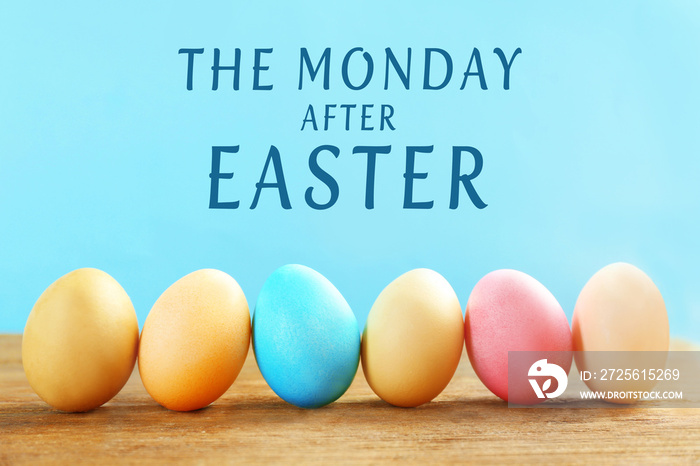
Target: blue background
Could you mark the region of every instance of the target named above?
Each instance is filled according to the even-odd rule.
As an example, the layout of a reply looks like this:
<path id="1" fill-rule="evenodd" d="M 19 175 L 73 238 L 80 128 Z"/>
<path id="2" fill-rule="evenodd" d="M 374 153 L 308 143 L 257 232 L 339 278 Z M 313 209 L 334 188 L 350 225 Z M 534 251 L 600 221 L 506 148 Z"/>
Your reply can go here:
<path id="1" fill-rule="evenodd" d="M 428 8 L 426 2 L 359 2 L 330 5 L 325 2 L 176 3 L 171 2 L 67 3 L 25 1 L 3 5 L 0 26 L 3 47 L 0 84 L 0 332 L 21 332 L 31 307 L 46 286 L 75 267 L 99 267 L 114 276 L 132 297 L 141 325 L 158 295 L 178 278 L 200 267 L 226 270 L 241 284 L 252 307 L 266 277 L 283 263 L 303 263 L 323 273 L 343 292 L 362 325 L 376 296 L 393 278 L 414 267 L 429 267 L 442 273 L 454 287 L 464 308 L 473 285 L 487 272 L 505 267 L 523 270 L 547 285 L 570 317 L 579 291 L 594 271 L 613 261 L 630 261 L 650 274 L 665 297 L 674 335 L 700 339 L 699 161 L 696 144 L 699 127 L 700 8 L 696 2 L 592 2 L 576 7 L 557 2 L 489 2 L 477 6 L 458 1 Z M 344 132 L 339 125 L 327 132 L 300 132 L 301 122 L 308 104 L 387 103 L 395 107 L 395 132 Z M 474 185 L 489 207 L 476 210 L 462 191 L 460 209 L 448 210 L 452 145 L 474 145 L 484 154 L 484 168 Z M 327 211 L 313 211 L 303 200 L 307 186 L 317 186 L 318 202 L 326 200 L 326 188 L 307 171 L 308 153 L 320 143 L 339 146 L 340 159 L 322 158 L 321 163 L 341 185 L 338 203 Z M 293 210 L 282 211 L 274 191 L 263 192 L 258 209 L 248 210 L 270 144 L 280 148 Z M 418 155 L 417 170 L 431 173 L 426 181 L 416 181 L 415 199 L 436 201 L 433 210 L 402 210 L 405 145 L 435 145 L 433 155 Z M 234 180 L 222 182 L 221 200 L 241 199 L 239 210 L 208 210 L 212 145 L 241 145 L 239 155 L 224 155 L 223 171 L 235 171 Z M 339 67 L 346 50 L 362 45 L 375 59 L 375 78 L 363 92 L 343 88 Z M 425 47 L 440 47 L 451 53 L 456 70 L 449 87 L 440 91 L 421 90 L 423 51 Z M 317 84 L 297 91 L 300 46 L 317 58 L 325 47 L 332 47 L 331 89 L 323 92 Z M 365 157 L 351 155 L 354 145 L 392 145 L 392 154 L 378 158 L 375 210 L 364 209 Z M 414 48 L 411 90 L 404 90 L 393 76 L 390 90 L 383 91 L 384 47 L 391 47 L 402 63 L 408 46 Z M 222 63 L 231 63 L 235 46 L 242 49 L 241 91 L 230 90 L 230 74 L 222 73 L 219 91 L 210 91 L 213 47 L 221 48 Z M 271 92 L 252 91 L 253 49 L 273 47 L 262 82 L 275 84 Z M 481 51 L 488 91 L 482 91 L 473 77 L 463 91 L 458 90 L 473 47 Z M 502 90 L 502 66 L 492 51 L 497 46 L 509 54 L 521 47 L 512 69 L 510 91 Z M 186 57 L 176 52 L 183 47 L 206 49 L 195 61 L 194 91 L 185 90 Z"/>

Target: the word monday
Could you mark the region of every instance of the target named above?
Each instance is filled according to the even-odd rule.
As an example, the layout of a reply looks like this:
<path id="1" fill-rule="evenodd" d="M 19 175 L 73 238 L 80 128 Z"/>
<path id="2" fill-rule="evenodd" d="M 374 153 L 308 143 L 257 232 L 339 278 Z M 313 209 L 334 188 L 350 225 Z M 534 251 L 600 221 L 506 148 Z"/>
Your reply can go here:
<path id="1" fill-rule="evenodd" d="M 407 48 L 406 53 L 399 58 L 389 46 L 384 51 L 383 63 L 361 47 L 355 47 L 346 52 L 341 60 L 340 71 L 343 85 L 350 90 L 363 90 L 381 73 L 383 80 L 383 90 L 389 90 L 391 81 L 397 82 L 407 90 L 411 89 L 412 75 L 415 67 L 412 48 Z M 422 57 L 422 90 L 439 90 L 445 88 L 452 80 L 455 68 L 453 57 L 442 48 L 425 48 Z M 331 90 L 331 74 L 332 48 L 325 48 L 321 54 L 310 54 L 307 48 L 300 48 L 298 89 L 302 90 L 306 82 L 313 82 L 318 78 L 324 90 Z M 218 90 L 221 72 L 229 72 L 233 90 L 239 90 L 242 67 L 242 53 L 240 48 L 235 48 L 232 56 L 226 64 L 222 64 L 220 48 L 214 48 L 211 68 L 207 66 L 212 76 L 212 90 Z M 253 53 L 252 80 L 252 90 L 261 91 L 270 91 L 275 86 L 262 75 L 271 68 L 265 56 L 273 53 L 273 48 L 256 48 Z M 463 74 L 459 90 L 465 89 L 469 78 L 478 79 L 478 85 L 483 90 L 487 89 L 486 73 L 479 48 L 473 48 Z M 508 57 L 501 48 L 496 48 L 492 51 L 498 58 L 502 72 L 503 89 L 509 89 L 511 68 L 516 57 L 522 51 L 519 47 Z M 186 85 L 188 90 L 193 90 L 195 67 L 202 60 L 195 61 L 195 56 L 205 54 L 205 48 L 180 48 L 178 53 L 187 55 L 187 74 Z M 383 72 L 375 72 L 375 62 L 383 66 Z"/>

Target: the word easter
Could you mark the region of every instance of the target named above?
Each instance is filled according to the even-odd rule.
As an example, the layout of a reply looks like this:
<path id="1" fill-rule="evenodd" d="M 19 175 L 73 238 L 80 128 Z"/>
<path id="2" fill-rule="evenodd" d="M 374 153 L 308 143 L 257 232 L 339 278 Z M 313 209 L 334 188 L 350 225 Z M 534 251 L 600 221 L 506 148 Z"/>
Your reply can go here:
<path id="1" fill-rule="evenodd" d="M 375 73 L 375 58 L 361 47 L 354 47 L 344 54 L 340 67 L 343 86 L 351 90 L 362 90 L 370 84 L 378 73 Z M 439 90 L 445 88 L 452 80 L 455 67 L 452 55 L 442 48 L 425 48 L 423 55 L 421 89 L 426 90 Z M 300 48 L 299 58 L 298 90 L 319 78 L 325 91 L 331 89 L 331 73 L 332 49 L 326 47 L 322 53 L 310 53 L 307 48 Z M 413 53 L 411 48 L 406 48 L 406 54 L 399 57 L 388 47 L 384 50 L 383 65 L 383 90 L 390 89 L 390 81 L 397 82 L 407 90 L 411 88 L 412 62 Z M 232 61 L 222 64 L 220 48 L 214 48 L 212 65 L 205 67 L 212 72 L 212 90 L 218 90 L 221 72 L 231 72 L 232 90 L 240 90 L 242 52 L 240 48 L 234 48 Z M 481 53 L 478 48 L 473 48 L 468 60 L 461 53 L 459 57 L 464 58 L 463 75 L 459 89 L 464 90 L 467 86 L 469 77 L 478 78 L 479 89 L 488 90 L 486 75 Z M 256 48 L 253 53 L 252 80 L 252 90 L 269 91 L 273 89 L 274 84 L 262 76 L 263 72 L 269 71 L 271 66 L 264 56 L 273 54 L 273 48 Z M 497 57 L 502 73 L 502 85 L 504 90 L 510 89 L 510 71 L 516 56 L 522 52 L 521 48 L 516 48 L 509 58 L 501 48 L 496 48 L 492 51 Z M 193 90 L 195 57 L 205 53 L 205 48 L 181 48 L 177 53 L 187 55 L 187 73 L 186 82 L 187 90 Z"/>
<path id="2" fill-rule="evenodd" d="M 483 165 L 483 157 L 477 148 L 467 146 L 452 146 L 452 164 L 449 209 L 457 209 L 459 205 L 460 185 L 463 185 L 472 204 L 480 210 L 487 206 L 478 194 L 472 182 L 481 172 Z M 292 209 L 286 184 L 280 151 L 273 144 L 269 150 L 259 181 L 255 185 L 256 190 L 249 209 L 255 209 L 258 205 L 263 190 L 277 191 L 282 209 Z M 308 166 L 311 173 L 329 189 L 331 195 L 325 203 L 318 202 L 314 194 L 315 188 L 311 186 L 306 189 L 304 198 L 308 206 L 316 210 L 323 210 L 332 207 L 338 200 L 340 191 L 338 183 L 332 175 L 319 165 L 319 156 L 323 153 L 328 153 L 336 159 L 340 156 L 340 149 L 332 145 L 321 145 L 312 150 L 308 160 Z M 434 204 L 433 200 L 415 200 L 413 195 L 414 181 L 428 178 L 428 172 L 417 172 L 415 166 L 416 155 L 433 153 L 433 145 L 429 146 L 406 146 L 406 156 L 403 209 L 432 209 Z M 230 200 L 222 201 L 219 197 L 219 185 L 222 180 L 234 178 L 234 172 L 221 172 L 221 158 L 224 153 L 238 153 L 241 146 L 212 146 L 212 155 L 210 197 L 209 209 L 238 209 L 240 200 Z M 352 151 L 353 155 L 365 156 L 367 161 L 365 199 L 365 209 L 374 209 L 375 174 L 378 155 L 388 155 L 391 151 L 391 145 L 385 146 L 355 146 Z M 474 168 L 470 173 L 462 173 L 461 166 L 463 154 L 469 154 L 473 160 Z M 272 181 L 267 180 L 270 169 L 274 172 Z"/>

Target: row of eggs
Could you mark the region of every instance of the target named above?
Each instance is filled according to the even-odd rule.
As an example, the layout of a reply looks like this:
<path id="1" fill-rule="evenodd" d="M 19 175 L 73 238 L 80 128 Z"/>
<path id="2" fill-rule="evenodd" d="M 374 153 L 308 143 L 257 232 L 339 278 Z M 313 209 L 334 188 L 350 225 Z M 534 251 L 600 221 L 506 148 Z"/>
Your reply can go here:
<path id="1" fill-rule="evenodd" d="M 257 364 L 267 383 L 280 398 L 302 408 L 317 408 L 337 400 L 354 380 L 360 360 L 369 386 L 380 398 L 396 406 L 415 407 L 430 401 L 442 392 L 455 374 L 465 342 L 472 367 L 485 386 L 498 397 L 508 401 L 508 351 L 666 351 L 669 343 L 668 317 L 660 292 L 648 276 L 632 265 L 617 262 L 598 271 L 582 289 L 574 311 L 572 333 L 562 307 L 544 285 L 523 272 L 505 269 L 489 273 L 476 284 L 468 300 L 465 319 L 455 291 L 444 277 L 430 269 L 415 269 L 400 276 L 382 291 L 371 308 L 362 336 L 351 308 L 336 287 L 320 273 L 301 265 L 286 265 L 274 271 L 261 288 L 251 322 L 247 301 L 238 283 L 225 272 L 211 269 L 198 270 L 178 280 L 159 297 L 147 317 L 140 337 L 134 307 L 124 289 L 108 273 L 92 268 L 77 269 L 60 278 L 45 290 L 31 311 L 23 334 L 22 357 L 26 376 L 34 391 L 48 404 L 63 411 L 82 412 L 99 407 L 116 395 L 127 382 L 137 359 L 143 385 L 154 400 L 171 410 L 188 411 L 206 407 L 226 392 L 238 375 L 248 354 L 251 337 Z M 572 359 L 558 361 L 568 372 Z"/>

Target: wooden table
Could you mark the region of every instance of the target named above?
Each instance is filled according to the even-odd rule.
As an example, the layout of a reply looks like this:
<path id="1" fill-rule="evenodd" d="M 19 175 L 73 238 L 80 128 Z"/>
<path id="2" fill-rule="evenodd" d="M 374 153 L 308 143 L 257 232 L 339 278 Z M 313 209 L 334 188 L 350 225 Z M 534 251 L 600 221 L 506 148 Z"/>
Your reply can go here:
<path id="1" fill-rule="evenodd" d="M 360 370 L 350 389 L 339 401 L 318 410 L 302 410 L 282 402 L 267 386 L 258 370 L 251 353 L 237 381 L 221 399 L 206 409 L 189 413 L 171 412 L 159 406 L 146 394 L 136 371 L 120 394 L 104 406 L 86 414 L 67 414 L 51 409 L 32 392 L 21 369 L 20 335 L 1 335 L 0 340 L 0 463 L 66 462 L 132 463 L 194 462 L 376 463 L 389 461 L 414 462 L 494 462 L 503 463 L 600 462 L 635 463 L 700 462 L 700 409 L 512 409 L 487 391 L 472 372 L 466 353 L 455 377 L 443 394 L 431 403 L 415 409 L 394 408 L 374 396 Z"/>

